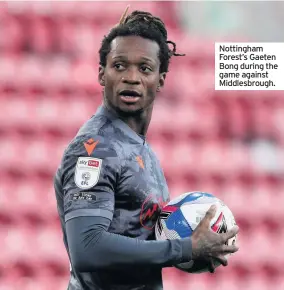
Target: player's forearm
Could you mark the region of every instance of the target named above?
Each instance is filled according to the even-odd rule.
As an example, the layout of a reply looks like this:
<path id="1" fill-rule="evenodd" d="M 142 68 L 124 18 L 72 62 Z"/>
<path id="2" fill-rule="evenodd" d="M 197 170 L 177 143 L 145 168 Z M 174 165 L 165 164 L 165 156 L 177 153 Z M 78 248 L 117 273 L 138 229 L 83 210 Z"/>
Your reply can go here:
<path id="1" fill-rule="evenodd" d="M 106 219 L 97 217 L 80 217 L 68 221 L 66 225 L 68 242 L 72 264 L 79 272 L 91 272 L 100 269 L 110 269 L 122 267 L 137 267 L 141 266 L 156 267 L 167 267 L 184 262 L 188 262 L 191 258 L 191 243 L 190 239 L 183 240 L 151 241 L 145 241 L 110 233 L 106 231 Z"/>

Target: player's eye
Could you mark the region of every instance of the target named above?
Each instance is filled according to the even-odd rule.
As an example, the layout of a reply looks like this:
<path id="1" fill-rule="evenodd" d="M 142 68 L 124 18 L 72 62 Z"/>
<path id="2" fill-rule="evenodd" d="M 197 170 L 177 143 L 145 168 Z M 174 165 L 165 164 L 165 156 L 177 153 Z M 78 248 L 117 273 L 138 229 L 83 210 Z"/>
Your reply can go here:
<path id="1" fill-rule="evenodd" d="M 114 63 L 114 68 L 119 71 L 123 70 L 125 67 L 126 66 L 122 66 L 124 65 L 120 63 L 116 63 L 115 65 Z"/>
<path id="2" fill-rule="evenodd" d="M 149 66 L 143 65 L 142 65 L 140 69 L 142 70 L 140 71 L 147 73 L 152 72 L 152 70 Z"/>

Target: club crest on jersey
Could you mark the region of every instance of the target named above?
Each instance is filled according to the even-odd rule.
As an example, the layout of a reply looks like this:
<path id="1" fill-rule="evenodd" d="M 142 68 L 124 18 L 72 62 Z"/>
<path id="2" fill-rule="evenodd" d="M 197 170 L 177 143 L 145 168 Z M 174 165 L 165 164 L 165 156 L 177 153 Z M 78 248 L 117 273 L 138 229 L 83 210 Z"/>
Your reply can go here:
<path id="1" fill-rule="evenodd" d="M 140 215 L 140 222 L 143 227 L 148 230 L 152 230 L 153 229 L 158 218 L 159 214 L 165 203 L 162 198 L 163 197 L 158 197 L 158 198 L 154 195 L 153 194 L 149 194 L 142 204 Z"/>
<path id="2" fill-rule="evenodd" d="M 77 186 L 82 189 L 87 189 L 91 188 L 97 184 L 99 179 L 102 162 L 102 160 L 97 158 L 87 157 L 79 157 L 77 161 L 74 179 Z"/>

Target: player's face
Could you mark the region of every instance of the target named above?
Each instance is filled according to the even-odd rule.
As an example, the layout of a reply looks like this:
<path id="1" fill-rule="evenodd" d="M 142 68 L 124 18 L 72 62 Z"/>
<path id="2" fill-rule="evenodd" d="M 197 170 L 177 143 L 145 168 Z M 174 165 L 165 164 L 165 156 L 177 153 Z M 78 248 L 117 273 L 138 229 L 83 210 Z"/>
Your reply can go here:
<path id="1" fill-rule="evenodd" d="M 156 93 L 164 84 L 166 74 L 159 72 L 160 65 L 159 56 L 159 46 L 156 42 L 137 36 L 127 36 L 125 37 L 118 37 L 113 40 L 111 44 L 111 49 L 107 57 L 107 63 L 105 68 L 101 67 L 99 73 L 99 81 L 101 85 L 105 87 L 104 92 L 104 98 L 108 105 L 116 111 L 121 113 L 134 114 L 141 112 L 152 106 L 155 99 Z"/>

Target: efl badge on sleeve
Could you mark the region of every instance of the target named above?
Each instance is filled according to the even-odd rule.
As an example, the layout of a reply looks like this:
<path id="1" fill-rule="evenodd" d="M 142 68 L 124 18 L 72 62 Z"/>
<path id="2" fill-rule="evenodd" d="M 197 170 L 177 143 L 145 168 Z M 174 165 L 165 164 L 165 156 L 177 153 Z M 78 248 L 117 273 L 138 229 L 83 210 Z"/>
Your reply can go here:
<path id="1" fill-rule="evenodd" d="M 96 185 L 98 183 L 102 164 L 102 160 L 97 158 L 87 157 L 79 157 L 76 165 L 75 176 L 75 182 L 78 187 L 82 189 L 89 189 Z"/>

